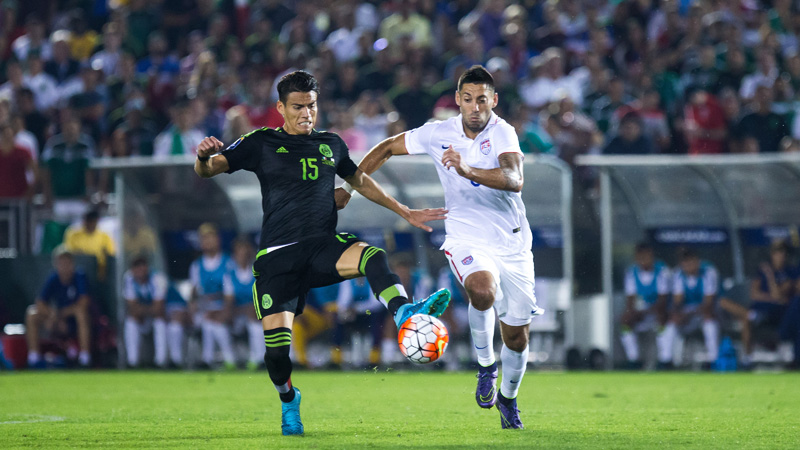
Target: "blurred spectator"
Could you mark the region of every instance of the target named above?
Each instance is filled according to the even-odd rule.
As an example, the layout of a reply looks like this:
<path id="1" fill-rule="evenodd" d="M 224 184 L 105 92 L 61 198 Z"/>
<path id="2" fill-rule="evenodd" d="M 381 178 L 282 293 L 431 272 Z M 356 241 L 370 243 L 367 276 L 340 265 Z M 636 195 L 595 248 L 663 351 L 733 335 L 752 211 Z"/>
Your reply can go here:
<path id="1" fill-rule="evenodd" d="M 325 41 L 328 48 L 332 50 L 336 58 L 339 63 L 347 62 L 352 60 L 358 56 L 358 43 L 361 36 L 364 31 L 356 26 L 355 19 L 355 15 L 350 5 L 341 4 L 333 10 L 334 21 L 338 28 L 331 32 Z"/>
<path id="2" fill-rule="evenodd" d="M 634 98 L 626 93 L 626 86 L 623 78 L 614 78 L 609 81 L 607 93 L 595 101 L 590 112 L 591 116 L 597 122 L 597 126 L 600 131 L 605 134 L 610 131 L 612 122 L 619 109 L 633 102 Z"/>
<path id="3" fill-rule="evenodd" d="M 757 87 L 755 91 L 755 99 L 754 112 L 744 116 L 736 127 L 744 140 L 744 151 L 751 153 L 773 153 L 779 151 L 779 144 L 782 139 L 789 134 L 789 128 L 784 118 L 772 111 L 772 104 L 773 96 L 771 87 L 762 85 Z"/>
<path id="4" fill-rule="evenodd" d="M 354 125 L 365 137 L 365 147 L 367 151 L 388 137 L 387 129 L 392 117 L 397 115 L 392 105 L 384 96 L 380 95 L 373 91 L 366 91 L 361 94 L 358 101 L 352 106 L 349 112 L 354 118 Z"/>
<path id="5" fill-rule="evenodd" d="M 15 145 L 27 151 L 35 163 L 39 158 L 39 144 L 35 135 L 29 131 L 25 129 L 25 122 L 23 117 L 18 114 L 12 114 L 10 120 L 11 127 L 14 132 L 14 141 Z"/>
<path id="6" fill-rule="evenodd" d="M 77 74 L 80 66 L 80 63 L 72 57 L 68 42 L 69 38 L 69 33 L 64 30 L 60 30 L 53 33 L 51 38 L 53 51 L 53 56 L 45 63 L 44 68 L 45 72 L 53 78 L 59 86 Z"/>
<path id="7" fill-rule="evenodd" d="M 642 132 L 643 127 L 642 120 L 638 113 L 634 112 L 628 112 L 622 119 L 619 126 L 619 133 L 608 144 L 603 151 L 604 154 L 619 154 L 623 155 L 638 154 L 648 154 L 655 153 L 652 142 Z"/>
<path id="8" fill-rule="evenodd" d="M 656 150 L 660 153 L 664 153 L 668 151 L 671 145 L 671 134 L 666 113 L 661 107 L 661 98 L 660 93 L 656 90 L 652 89 L 644 92 L 642 99 L 640 112 L 642 119 L 643 129 L 643 133 L 655 146 Z"/>
<path id="9" fill-rule="evenodd" d="M 119 65 L 123 54 L 122 47 L 122 35 L 117 23 L 109 22 L 103 27 L 102 42 L 102 49 L 93 54 L 91 58 L 91 63 L 92 67 L 98 68 L 103 71 L 106 77 L 115 76 L 120 75 Z"/>
<path id="10" fill-rule="evenodd" d="M 541 55 L 535 57 L 530 60 L 531 71 L 533 76 L 526 80 L 522 80 L 519 87 L 520 96 L 528 107 L 534 110 L 538 110 L 549 102 L 557 99 L 564 95 L 569 95 L 574 103 L 580 103 L 583 98 L 583 88 L 588 77 L 588 71 L 582 70 L 576 70 L 566 75 L 564 69 L 565 65 L 563 51 L 554 47 L 546 49 Z"/>
<path id="11" fill-rule="evenodd" d="M 172 124 L 156 137 L 154 145 L 153 156 L 161 158 L 177 155 L 190 155 L 196 153 L 196 148 L 202 140 L 204 136 L 202 132 L 195 128 L 193 115 L 190 107 L 189 102 L 183 101 L 171 107 L 170 111 L 172 119 Z"/>
<path id="12" fill-rule="evenodd" d="M 413 71 L 407 66 L 401 66 L 397 68 L 395 77 L 396 83 L 395 87 L 386 94 L 401 117 L 406 123 L 409 128 L 415 128 L 421 126 L 430 118 L 433 106 L 433 97 L 423 88 L 419 74 Z"/>
<path id="13" fill-rule="evenodd" d="M 31 198 L 34 191 L 37 171 L 35 162 L 28 151 L 15 143 L 14 131 L 10 123 L 3 121 L 0 125 L 0 199 L 5 198 Z M 29 182 L 26 173 L 34 173 L 33 182 Z"/>
<path id="14" fill-rule="evenodd" d="M 84 214 L 81 224 L 70 226 L 66 231 L 64 237 L 64 244 L 66 249 L 76 254 L 83 254 L 93 256 L 97 259 L 97 278 L 102 281 L 105 280 L 108 257 L 112 257 L 116 254 L 116 250 L 114 242 L 111 236 L 97 227 L 101 215 L 97 209 L 92 209 Z"/>
<path id="15" fill-rule="evenodd" d="M 154 364 L 161 368 L 166 368 L 169 359 L 174 366 L 178 367 L 183 364 L 183 321 L 179 310 L 167 306 L 167 297 L 170 289 L 167 277 L 162 273 L 151 270 L 147 258 L 139 256 L 133 260 L 129 269 L 123 276 L 123 297 L 126 303 L 127 312 L 125 322 L 125 343 L 127 360 L 129 367 L 138 367 L 140 362 L 142 335 L 152 334 L 154 349 Z"/>
<path id="16" fill-rule="evenodd" d="M 225 369 L 235 369 L 235 361 L 230 331 L 226 325 L 227 320 L 224 301 L 224 276 L 231 269 L 232 264 L 229 256 L 222 252 L 219 233 L 216 226 L 210 223 L 204 223 L 197 230 L 202 255 L 190 265 L 189 278 L 192 286 L 191 303 L 195 327 L 199 325 L 202 335 L 202 363 L 208 367 L 212 367 L 215 361 L 215 347 L 219 347 L 221 351 Z"/>
<path id="17" fill-rule="evenodd" d="M 742 305 L 730 299 L 724 299 L 720 300 L 720 306 L 741 322 L 742 353 L 739 358 L 745 367 L 752 365 L 753 339 L 752 334 L 755 328 L 766 326 L 780 330 L 781 337 L 788 340 L 793 340 L 792 330 L 797 330 L 798 324 L 792 322 L 795 317 L 786 314 L 787 307 L 795 294 L 794 289 L 800 278 L 797 268 L 790 264 L 788 258 L 788 244 L 783 241 L 776 241 L 771 244 L 769 262 L 763 262 L 759 268 L 757 276 L 751 281 L 750 290 L 750 305 Z"/>
<path id="18" fill-rule="evenodd" d="M 765 49 L 756 52 L 757 64 L 757 70 L 755 73 L 745 76 L 742 81 L 739 94 L 742 99 L 746 101 L 753 99 L 759 86 L 763 86 L 771 88 L 779 74 L 774 55 Z"/>
<path id="19" fill-rule="evenodd" d="M 741 105 L 738 97 L 735 91 L 731 88 L 725 87 L 719 94 L 719 103 L 724 114 L 725 124 L 728 131 L 726 142 L 726 148 L 728 153 L 741 153 L 743 149 L 742 144 L 742 133 L 738 126 L 742 118 Z"/>
<path id="20" fill-rule="evenodd" d="M 45 112 L 55 105 L 60 96 L 55 80 L 43 71 L 43 63 L 42 59 L 38 53 L 32 52 L 28 55 L 27 64 L 27 70 L 24 77 L 24 83 L 35 93 L 35 103 L 38 110 Z"/>
<path id="21" fill-rule="evenodd" d="M 81 133 L 81 126 L 80 119 L 74 115 L 67 115 L 62 124 L 62 133 L 54 136 L 47 141 L 41 158 L 42 166 L 42 175 L 45 197 L 48 204 L 54 200 L 82 198 L 87 199 L 94 192 L 96 184 L 95 178 L 88 168 L 89 159 L 95 155 L 95 146 L 91 138 Z"/>
<path id="22" fill-rule="evenodd" d="M 36 109 L 33 92 L 25 86 L 16 92 L 18 110 L 24 121 L 24 128 L 29 131 L 35 136 L 40 149 L 45 149 L 49 122 L 48 118 Z M 43 155 L 44 150 L 42 150 L 42 161 Z"/>
<path id="23" fill-rule="evenodd" d="M 706 352 L 705 367 L 710 369 L 710 364 L 717 360 L 719 344 L 719 324 L 714 312 L 718 293 L 719 281 L 717 271 L 709 262 L 700 260 L 695 251 L 690 249 L 682 249 L 679 256 L 679 268 L 675 271 L 672 290 L 673 297 L 669 324 L 664 332 L 676 336 L 679 332 L 682 336 L 687 336 L 701 329 L 704 337 Z"/>
<path id="24" fill-rule="evenodd" d="M 27 84 L 25 83 L 23 70 L 20 64 L 17 61 L 11 60 L 6 63 L 5 69 L 6 81 L 0 85 L 0 98 L 5 99 L 13 103 L 18 102 L 16 95 L 18 91 L 24 88 L 27 89 Z"/>
<path id="25" fill-rule="evenodd" d="M 153 228 L 146 224 L 145 214 L 136 209 L 132 208 L 125 212 L 125 219 L 122 225 L 122 245 L 126 255 L 144 257 L 151 261 L 155 257 L 158 245 L 158 240 Z"/>
<path id="26" fill-rule="evenodd" d="M 398 52 L 401 47 L 400 42 L 405 39 L 409 40 L 411 44 L 417 47 L 426 48 L 430 47 L 432 43 L 431 24 L 429 19 L 417 13 L 418 0 L 397 0 L 398 11 L 385 18 L 380 24 L 379 37 L 387 41 L 392 52 Z"/>
<path id="27" fill-rule="evenodd" d="M 76 269 L 73 255 L 65 247 L 57 247 L 52 254 L 54 271 L 45 282 L 33 305 L 28 307 L 26 317 L 26 335 L 28 343 L 28 367 L 44 368 L 40 344 L 42 336 L 50 335 L 55 338 L 65 338 L 77 332 L 80 350 L 77 360 L 81 366 L 88 367 L 91 362 L 90 347 L 90 302 L 88 281 L 84 273 Z"/>
<path id="28" fill-rule="evenodd" d="M 12 42 L 11 47 L 17 59 L 21 61 L 27 60 L 31 53 L 36 53 L 46 60 L 51 59 L 51 44 L 46 40 L 47 32 L 44 23 L 35 15 L 29 15 L 25 21 L 25 34 L 17 38 Z"/>
<path id="29" fill-rule="evenodd" d="M 263 362 L 265 349 L 262 323 L 257 317 L 253 306 L 254 286 L 255 280 L 252 267 L 253 262 L 256 258 L 256 252 L 252 243 L 248 237 L 244 236 L 236 239 L 233 244 L 232 263 L 223 278 L 223 288 L 225 296 L 226 307 L 230 311 L 233 335 L 247 334 L 249 353 L 246 365 L 248 370 L 256 370 Z"/>
<path id="30" fill-rule="evenodd" d="M 80 10 L 74 10 L 71 15 L 69 22 L 69 45 L 72 57 L 77 60 L 82 62 L 88 60 L 98 43 L 98 35 L 94 30 L 90 29 L 82 11 Z"/>
<path id="31" fill-rule="evenodd" d="M 724 112 L 713 95 L 703 90 L 699 89 L 687 93 L 688 102 L 684 110 L 686 136 L 689 143 L 688 153 L 693 155 L 704 154 L 717 154 L 725 152 L 725 141 L 727 134 Z"/>
<path id="32" fill-rule="evenodd" d="M 674 335 L 666 332 L 665 326 L 667 322 L 667 303 L 671 288 L 671 274 L 667 266 L 661 261 L 656 260 L 653 249 L 649 244 L 641 243 L 636 246 L 633 264 L 626 270 L 624 284 L 626 299 L 626 308 L 620 319 L 622 327 L 621 341 L 627 359 L 631 368 L 642 368 L 642 362 L 637 334 L 650 331 L 656 331 L 657 360 L 661 368 L 668 368 L 672 361 L 672 346 Z"/>
<path id="33" fill-rule="evenodd" d="M 354 126 L 354 119 L 352 113 L 348 110 L 340 110 L 335 115 L 335 120 L 330 128 L 331 132 L 339 134 L 346 144 L 352 155 L 363 155 L 371 148 L 367 146 L 367 135 L 359 128 Z"/>

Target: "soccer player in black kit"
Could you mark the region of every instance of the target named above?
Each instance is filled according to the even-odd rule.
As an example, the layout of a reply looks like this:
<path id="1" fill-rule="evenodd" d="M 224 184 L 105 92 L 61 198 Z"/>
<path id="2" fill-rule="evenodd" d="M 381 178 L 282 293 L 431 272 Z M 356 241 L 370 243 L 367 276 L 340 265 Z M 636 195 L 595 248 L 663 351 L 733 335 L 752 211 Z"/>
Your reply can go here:
<path id="1" fill-rule="evenodd" d="M 413 225 L 427 231 L 432 231 L 424 222 L 445 219 L 445 209 L 410 209 L 390 196 L 370 177 L 361 171 L 350 158 L 347 146 L 337 134 L 314 130 L 319 90 L 316 79 L 305 71 L 295 71 L 283 77 L 277 87 L 279 95 L 278 110 L 284 118 L 284 127 L 259 129 L 241 137 L 221 152 L 224 144 L 214 137 L 206 137 L 197 147 L 196 174 L 206 178 L 243 169 L 254 172 L 261 183 L 263 216 L 259 249 L 253 269 L 256 278 L 253 288 L 254 307 L 263 326 L 266 346 L 265 361 L 269 375 L 282 400 L 282 434 L 287 435 L 303 434 L 304 429 L 299 415 L 300 392 L 291 382 L 292 363 L 289 354 L 293 319 L 303 311 L 307 291 L 311 288 L 334 284 L 350 278 L 365 276 L 377 298 L 388 308 L 398 327 L 414 314 L 428 314 L 438 318 L 451 300 L 449 291 L 441 290 L 416 303 L 411 303 L 398 277 L 390 272 L 385 251 L 366 243 L 349 233 L 336 233 L 337 213 L 334 198 L 335 175 L 339 175 L 364 197 L 395 212 Z"/>

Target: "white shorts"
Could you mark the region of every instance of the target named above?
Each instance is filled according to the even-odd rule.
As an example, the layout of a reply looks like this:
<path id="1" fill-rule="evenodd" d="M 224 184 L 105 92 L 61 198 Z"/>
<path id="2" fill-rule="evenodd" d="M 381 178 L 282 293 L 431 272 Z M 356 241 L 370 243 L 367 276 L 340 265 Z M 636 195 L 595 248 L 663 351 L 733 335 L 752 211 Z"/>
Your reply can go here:
<path id="1" fill-rule="evenodd" d="M 500 320 L 504 323 L 511 326 L 520 326 L 529 324 L 534 316 L 543 314 L 544 310 L 536 305 L 533 256 L 531 251 L 527 250 L 514 255 L 496 255 L 489 249 L 472 244 L 449 241 L 443 247 L 451 269 L 462 285 L 470 274 L 479 271 L 487 271 L 491 273 L 497 285 L 497 289 L 494 306 Z"/>

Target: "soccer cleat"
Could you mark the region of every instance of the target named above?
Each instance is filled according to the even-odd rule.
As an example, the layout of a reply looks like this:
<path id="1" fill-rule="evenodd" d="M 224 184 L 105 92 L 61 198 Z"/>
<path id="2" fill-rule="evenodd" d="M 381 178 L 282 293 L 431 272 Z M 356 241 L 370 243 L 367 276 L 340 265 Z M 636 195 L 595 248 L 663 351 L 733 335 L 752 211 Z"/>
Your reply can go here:
<path id="1" fill-rule="evenodd" d="M 476 400 L 479 406 L 487 409 L 491 408 L 496 404 L 497 396 L 496 381 L 498 377 L 498 372 L 497 365 L 495 362 L 492 366 L 486 367 L 481 367 L 477 375 L 478 381 L 476 391 Z"/>
<path id="2" fill-rule="evenodd" d="M 283 435 L 302 435 L 304 432 L 304 428 L 300 416 L 299 405 L 300 407 L 301 395 L 299 389 L 293 387 L 295 393 L 295 397 L 290 403 L 282 402 L 282 422 L 281 426 Z"/>
<path id="3" fill-rule="evenodd" d="M 404 322 L 416 314 L 424 314 L 436 317 L 441 316 L 449 304 L 451 295 L 449 289 L 440 289 L 425 299 L 418 302 L 403 305 L 398 310 L 394 317 L 398 330 Z"/>
<path id="4" fill-rule="evenodd" d="M 502 429 L 523 429 L 524 427 L 520 419 L 517 407 L 516 399 L 507 399 L 503 398 L 496 402 L 497 409 L 500 411 L 501 419 L 501 425 Z"/>

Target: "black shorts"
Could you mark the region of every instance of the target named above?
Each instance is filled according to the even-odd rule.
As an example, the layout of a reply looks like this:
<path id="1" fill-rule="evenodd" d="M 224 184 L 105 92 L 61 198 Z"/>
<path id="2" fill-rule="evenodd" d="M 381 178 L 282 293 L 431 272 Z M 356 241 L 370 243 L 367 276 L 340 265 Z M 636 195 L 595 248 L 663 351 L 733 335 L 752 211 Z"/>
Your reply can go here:
<path id="1" fill-rule="evenodd" d="M 310 238 L 260 255 L 256 260 L 253 267 L 255 282 L 253 286 L 253 300 L 258 319 L 281 312 L 294 312 L 296 316 L 302 314 L 305 305 L 306 295 L 310 288 L 320 287 L 338 283 L 344 280 L 338 273 L 335 266 L 342 254 L 351 246 L 361 240 L 349 233 L 339 233 L 335 235 Z"/>

